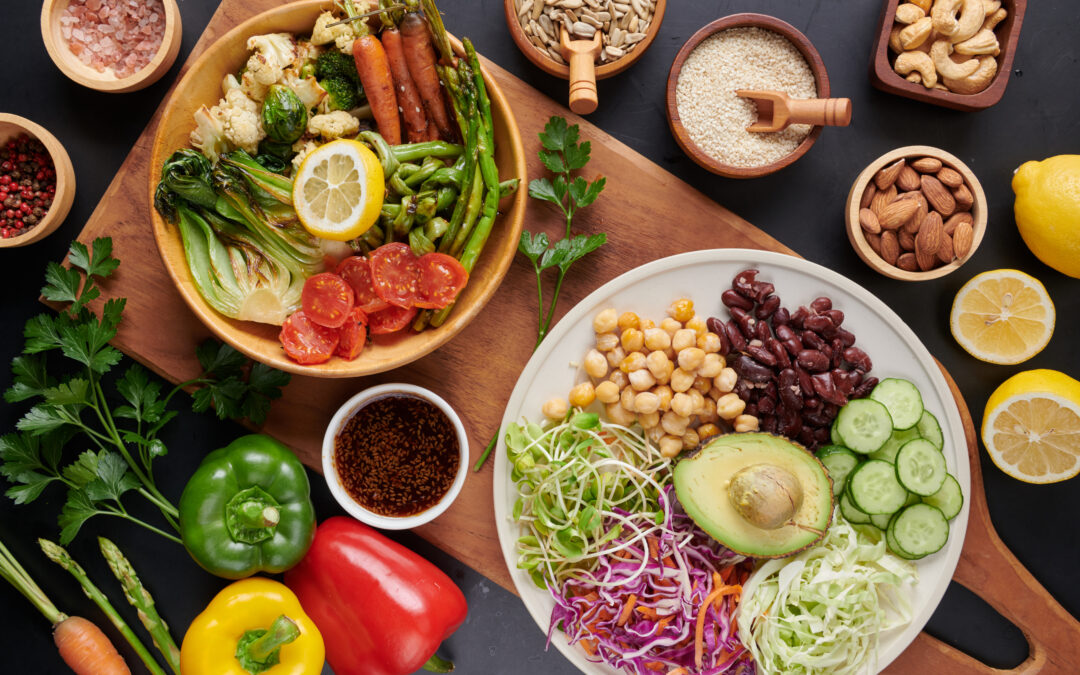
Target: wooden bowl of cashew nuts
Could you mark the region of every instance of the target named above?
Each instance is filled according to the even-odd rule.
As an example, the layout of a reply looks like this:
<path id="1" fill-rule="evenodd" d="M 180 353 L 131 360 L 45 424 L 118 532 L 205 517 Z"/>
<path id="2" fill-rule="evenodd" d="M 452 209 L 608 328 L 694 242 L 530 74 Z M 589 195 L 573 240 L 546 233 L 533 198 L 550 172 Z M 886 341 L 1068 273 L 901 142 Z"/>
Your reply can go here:
<path id="1" fill-rule="evenodd" d="M 870 67 L 871 82 L 877 88 L 887 92 L 941 106 L 966 111 L 982 110 L 996 104 L 1002 97 L 1007 86 L 1028 0 L 885 0 Z"/>

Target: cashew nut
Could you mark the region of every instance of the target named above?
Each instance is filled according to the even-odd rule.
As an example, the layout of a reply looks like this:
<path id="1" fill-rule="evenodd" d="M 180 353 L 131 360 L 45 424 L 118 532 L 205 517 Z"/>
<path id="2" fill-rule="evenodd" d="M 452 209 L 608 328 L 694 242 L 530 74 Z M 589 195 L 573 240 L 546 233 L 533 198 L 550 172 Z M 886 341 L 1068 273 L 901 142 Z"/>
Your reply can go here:
<path id="1" fill-rule="evenodd" d="M 955 33 L 958 27 L 958 22 L 956 16 L 963 6 L 964 0 L 936 0 L 932 7 L 931 13 L 934 29 L 939 33 L 945 36 L 950 36 Z"/>
<path id="2" fill-rule="evenodd" d="M 924 44 L 933 32 L 931 17 L 924 17 L 903 28 L 899 34 L 899 41 L 900 45 L 904 51 L 918 48 Z"/>
<path id="3" fill-rule="evenodd" d="M 954 48 L 957 53 L 968 55 L 983 55 L 987 54 L 996 55 L 1000 52 L 999 42 L 993 32 L 994 31 L 983 29 L 973 37 L 965 41 L 954 44 Z"/>
<path id="4" fill-rule="evenodd" d="M 921 74 L 917 71 L 913 71 L 905 77 L 906 80 L 915 84 L 921 84 L 922 80 Z"/>
<path id="5" fill-rule="evenodd" d="M 931 14 L 934 28 L 942 35 L 948 37 L 954 42 L 963 41 L 975 35 L 981 28 L 986 15 L 983 0 L 936 0 L 932 8 Z"/>
<path id="6" fill-rule="evenodd" d="M 904 51 L 900 39 L 901 32 L 905 28 L 900 25 L 895 25 L 891 30 L 889 38 L 889 46 L 892 51 L 898 54 Z"/>
<path id="7" fill-rule="evenodd" d="M 1005 20 L 1008 14 L 1007 10 L 1001 8 L 986 18 L 982 28 L 984 30 L 994 30 L 998 24 Z"/>
<path id="8" fill-rule="evenodd" d="M 930 12 L 933 4 L 933 0 L 908 0 L 913 4 L 919 7 L 924 11 L 924 15 L 928 15 Z"/>
<path id="9" fill-rule="evenodd" d="M 955 33 L 949 36 L 954 43 L 966 40 L 972 37 L 981 29 L 986 16 L 984 7 L 981 0 L 964 0 L 963 9 L 960 16 L 957 29 Z"/>
<path id="10" fill-rule="evenodd" d="M 953 51 L 953 44 L 947 39 L 942 39 L 934 42 L 930 51 L 930 57 L 933 64 L 942 77 L 955 80 L 960 80 L 973 74 L 979 67 L 978 61 L 974 59 L 969 59 L 959 63 L 949 58 Z"/>
<path id="11" fill-rule="evenodd" d="M 973 74 L 961 79 L 943 78 L 948 89 L 958 94 L 974 94 L 982 91 L 988 87 L 997 73 L 997 60 L 992 56 L 978 56 L 978 68 Z"/>
<path id="12" fill-rule="evenodd" d="M 925 17 L 926 13 L 921 7 L 909 2 L 905 2 L 897 7 L 895 14 L 895 21 L 905 24 L 911 24 Z"/>
<path id="13" fill-rule="evenodd" d="M 985 16 L 989 17 L 998 11 L 1001 7 L 1001 0 L 983 0 Z"/>
<path id="14" fill-rule="evenodd" d="M 916 70 L 920 75 L 924 86 L 931 88 L 937 83 L 938 79 L 934 63 L 930 56 L 920 51 L 906 51 L 898 56 L 894 64 L 894 71 L 905 77 Z"/>

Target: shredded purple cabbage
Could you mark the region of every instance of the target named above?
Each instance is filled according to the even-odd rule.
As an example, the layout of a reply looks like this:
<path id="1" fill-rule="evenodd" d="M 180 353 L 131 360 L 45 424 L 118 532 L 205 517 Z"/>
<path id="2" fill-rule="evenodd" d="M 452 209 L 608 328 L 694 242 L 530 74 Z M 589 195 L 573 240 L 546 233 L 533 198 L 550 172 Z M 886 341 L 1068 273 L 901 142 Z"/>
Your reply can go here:
<path id="1" fill-rule="evenodd" d="M 594 570 L 580 572 L 578 578 L 566 581 L 561 588 L 549 587 L 555 601 L 548 633 L 548 643 L 557 627 L 563 631 L 572 645 L 586 639 L 597 648 L 590 659 L 636 675 L 654 675 L 681 667 L 696 675 L 751 675 L 756 672 L 754 662 L 731 625 L 736 599 L 726 595 L 718 611 L 714 603 L 706 611 L 703 668 L 696 668 L 694 643 L 697 614 L 704 600 L 713 591 L 713 573 L 742 561 L 743 557 L 730 551 L 700 530 L 678 505 L 672 487 L 666 487 L 662 501 L 667 504 L 664 525 L 656 539 L 660 559 L 670 556 L 677 566 L 669 567 L 650 557 L 644 541 L 618 540 L 612 544 L 629 543 L 626 549 L 600 559 Z M 662 620 L 656 621 L 634 610 L 625 625 L 617 626 L 620 615 L 632 594 L 637 597 L 635 607 L 651 607 Z M 597 633 L 588 627 L 596 621 Z M 655 663 L 666 666 L 657 672 Z M 668 622 L 657 630 L 664 618 Z"/>

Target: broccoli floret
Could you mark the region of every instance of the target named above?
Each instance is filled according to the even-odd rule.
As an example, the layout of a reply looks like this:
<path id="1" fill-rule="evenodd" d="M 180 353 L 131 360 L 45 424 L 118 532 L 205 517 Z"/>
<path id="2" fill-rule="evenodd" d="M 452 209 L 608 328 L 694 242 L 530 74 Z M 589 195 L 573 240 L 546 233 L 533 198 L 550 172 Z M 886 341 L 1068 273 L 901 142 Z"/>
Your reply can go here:
<path id="1" fill-rule="evenodd" d="M 361 102 L 361 97 L 355 85 L 347 79 L 339 77 L 330 77 L 319 81 L 320 86 L 327 91 L 327 101 L 329 110 L 351 110 L 359 106 Z"/>
<path id="2" fill-rule="evenodd" d="M 317 57 L 315 69 L 315 75 L 319 81 L 330 78 L 343 78 L 353 83 L 355 87 L 359 87 L 359 76 L 353 58 L 338 51 L 326 51 Z"/>

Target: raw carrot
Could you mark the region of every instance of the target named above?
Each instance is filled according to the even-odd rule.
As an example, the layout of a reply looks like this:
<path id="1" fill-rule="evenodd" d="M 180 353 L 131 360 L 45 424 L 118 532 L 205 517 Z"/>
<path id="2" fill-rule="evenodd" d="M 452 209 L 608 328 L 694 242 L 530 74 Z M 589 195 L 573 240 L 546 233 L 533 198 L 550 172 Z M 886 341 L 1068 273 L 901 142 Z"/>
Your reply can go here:
<path id="1" fill-rule="evenodd" d="M 409 70 L 423 100 L 429 119 L 433 122 L 441 137 L 445 139 L 451 139 L 455 136 L 452 131 L 441 84 L 436 68 L 436 56 L 427 20 L 418 12 L 409 12 L 405 16 L 400 25 L 405 55 Z"/>
<path id="2" fill-rule="evenodd" d="M 705 599 L 700 607 L 696 621 L 695 636 L 695 664 L 699 670 L 702 666 L 704 653 L 704 623 L 708 609 L 714 601 L 718 600 L 727 595 L 737 594 L 741 594 L 742 586 L 719 586 L 712 591 Z"/>
<path id="3" fill-rule="evenodd" d="M 358 37 L 353 43 L 353 56 L 358 73 L 380 133 L 389 145 L 400 145 L 402 140 L 397 98 L 394 91 L 393 79 L 385 49 L 378 39 L 370 35 Z"/>
<path id="4" fill-rule="evenodd" d="M 636 594 L 631 594 L 618 619 L 617 624 L 619 626 L 625 625 L 629 619 L 632 613 L 637 600 Z"/>
<path id="5" fill-rule="evenodd" d="M 123 659 L 105 634 L 93 623 L 80 617 L 71 616 L 56 625 L 53 633 L 54 641 L 63 660 L 77 675 L 130 675 L 130 671 Z"/>
<path id="6" fill-rule="evenodd" d="M 387 28 L 381 34 L 381 41 L 387 57 L 392 75 L 398 105 L 404 119 L 408 141 L 412 143 L 429 140 L 429 125 L 424 110 L 424 106 L 411 75 L 405 57 L 401 34 L 396 28 Z"/>
<path id="7" fill-rule="evenodd" d="M 689 675 L 689 671 L 685 668 L 681 667 L 668 671 L 667 675 Z"/>

